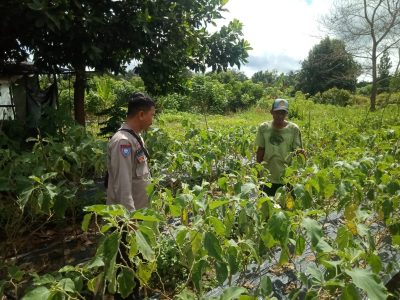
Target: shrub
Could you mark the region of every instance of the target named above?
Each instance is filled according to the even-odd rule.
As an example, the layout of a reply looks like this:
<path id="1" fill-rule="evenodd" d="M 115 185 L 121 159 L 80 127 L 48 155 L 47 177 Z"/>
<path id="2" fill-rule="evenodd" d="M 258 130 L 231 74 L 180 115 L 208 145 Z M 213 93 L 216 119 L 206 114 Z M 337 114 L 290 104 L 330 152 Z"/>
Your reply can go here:
<path id="1" fill-rule="evenodd" d="M 217 113 L 223 113 L 227 111 L 228 97 L 228 93 L 223 85 L 219 81 L 210 79 L 204 76 L 197 76 L 193 78 L 191 89 L 191 95 L 192 105 L 202 112 Z"/>
<path id="2" fill-rule="evenodd" d="M 394 93 L 387 93 L 385 92 L 378 95 L 377 94 L 376 102 L 378 106 L 383 107 L 389 104 L 400 104 L 400 92 Z"/>
<path id="3" fill-rule="evenodd" d="M 352 95 L 349 104 L 352 105 L 368 105 L 370 101 L 369 97 L 361 95 Z"/>
<path id="4" fill-rule="evenodd" d="M 164 110 L 183 111 L 189 111 L 192 105 L 191 100 L 187 95 L 175 93 L 174 93 L 158 97 L 157 100 L 157 110 Z"/>
<path id="5" fill-rule="evenodd" d="M 358 93 L 364 96 L 370 96 L 372 91 L 372 84 L 369 84 L 367 85 L 357 89 L 357 93 Z"/>
<path id="6" fill-rule="evenodd" d="M 328 90 L 322 93 L 322 94 L 318 93 L 313 97 L 313 101 L 317 103 L 328 104 L 330 104 L 342 106 L 346 106 L 350 104 L 351 94 L 349 91 L 342 89 L 334 88 L 332 88 Z"/>

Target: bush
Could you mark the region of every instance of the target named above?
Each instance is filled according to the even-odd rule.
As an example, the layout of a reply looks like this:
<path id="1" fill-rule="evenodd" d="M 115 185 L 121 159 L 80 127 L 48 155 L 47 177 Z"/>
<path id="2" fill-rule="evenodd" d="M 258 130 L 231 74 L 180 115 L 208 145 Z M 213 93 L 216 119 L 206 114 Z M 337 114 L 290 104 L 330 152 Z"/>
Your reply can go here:
<path id="1" fill-rule="evenodd" d="M 190 110 L 191 106 L 191 100 L 188 96 L 181 94 L 176 93 L 172 93 L 165 96 L 162 96 L 158 97 L 157 102 L 157 110 L 165 110 L 182 111 L 186 111 Z"/>
<path id="2" fill-rule="evenodd" d="M 360 95 L 352 95 L 349 104 L 352 105 L 368 105 L 370 102 L 370 98 L 366 96 Z"/>
<path id="3" fill-rule="evenodd" d="M 377 94 L 376 102 L 378 106 L 383 107 L 389 104 L 400 104 L 400 92 L 394 93 L 387 93 L 385 92 L 378 95 Z"/>
<path id="4" fill-rule="evenodd" d="M 266 96 L 265 96 L 256 102 L 256 107 L 261 109 L 270 110 L 271 108 L 272 103 L 272 99 L 270 97 Z"/>
<path id="5" fill-rule="evenodd" d="M 331 104 L 341 106 L 346 106 L 350 104 L 350 100 L 352 96 L 350 92 L 346 90 L 342 89 L 334 88 L 332 88 L 322 93 L 318 93 L 313 97 L 313 101 L 317 103 L 326 104 Z"/>
<path id="6" fill-rule="evenodd" d="M 364 96 L 368 96 L 368 98 L 371 94 L 372 90 L 372 84 L 369 84 L 367 85 L 357 89 L 357 93 L 362 95 Z"/>
<path id="7" fill-rule="evenodd" d="M 225 88 L 223 84 L 216 80 L 211 79 L 204 76 L 197 76 L 193 78 L 191 89 L 191 95 L 192 105 L 202 112 L 217 113 L 223 113 L 227 111 L 228 97 L 229 92 Z"/>

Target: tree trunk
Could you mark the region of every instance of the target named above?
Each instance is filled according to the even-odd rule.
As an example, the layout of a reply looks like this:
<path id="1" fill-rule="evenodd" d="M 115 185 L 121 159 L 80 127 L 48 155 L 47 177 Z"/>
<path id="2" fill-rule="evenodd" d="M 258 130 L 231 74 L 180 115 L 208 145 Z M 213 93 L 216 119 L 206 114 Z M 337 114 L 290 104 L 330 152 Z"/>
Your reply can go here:
<path id="1" fill-rule="evenodd" d="M 85 91 L 86 79 L 85 66 L 83 65 L 75 67 L 76 76 L 74 86 L 74 117 L 75 119 L 80 125 L 85 126 L 85 112 L 84 103 Z"/>
<path id="2" fill-rule="evenodd" d="M 377 81 L 377 52 L 375 42 L 372 48 L 372 88 L 370 98 L 370 111 L 375 111 L 376 109 L 376 100 L 378 84 Z"/>

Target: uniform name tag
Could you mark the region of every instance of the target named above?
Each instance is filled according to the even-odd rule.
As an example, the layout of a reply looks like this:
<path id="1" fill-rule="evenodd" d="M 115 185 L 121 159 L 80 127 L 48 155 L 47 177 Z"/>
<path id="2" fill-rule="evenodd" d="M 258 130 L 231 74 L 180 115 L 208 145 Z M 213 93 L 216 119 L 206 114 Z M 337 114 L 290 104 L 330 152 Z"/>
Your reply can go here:
<path id="1" fill-rule="evenodd" d="M 131 154 L 132 150 L 132 149 L 131 145 L 120 145 L 120 147 L 121 153 L 123 157 L 127 157 Z"/>

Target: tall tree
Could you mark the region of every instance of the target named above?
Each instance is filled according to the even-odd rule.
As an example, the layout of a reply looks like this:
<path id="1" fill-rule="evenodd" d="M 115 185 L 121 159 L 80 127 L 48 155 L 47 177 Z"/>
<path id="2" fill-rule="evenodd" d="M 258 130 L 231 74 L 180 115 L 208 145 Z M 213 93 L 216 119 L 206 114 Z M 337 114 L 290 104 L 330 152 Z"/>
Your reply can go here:
<path id="1" fill-rule="evenodd" d="M 227 68 L 230 64 L 239 66 L 246 62 L 247 52 L 250 48 L 247 42 L 241 38 L 241 23 L 235 20 L 214 34 L 207 33 L 207 25 L 220 17 L 227 0 L 207 0 L 197 1 L 177 0 L 173 1 L 155 0 L 138 1 L 134 0 L 119 1 L 101 0 L 25 0 L 21 1 L 3 0 L 0 4 L 0 10 L 3 16 L 0 22 L 2 32 L 7 34 L 0 36 L 0 60 L 20 60 L 32 54 L 34 63 L 50 70 L 59 67 L 65 67 L 75 72 L 74 107 L 75 118 L 81 125 L 85 124 L 84 100 L 86 76 L 86 70 L 121 72 L 124 65 L 134 59 L 140 63 L 138 69 L 150 93 L 164 93 L 177 85 L 189 67 L 193 70 L 205 70 L 208 66 L 216 70 Z"/>
<path id="2" fill-rule="evenodd" d="M 400 36 L 400 0 L 339 0 L 334 3 L 332 10 L 328 16 L 324 17 L 323 23 L 328 30 L 346 43 L 349 51 L 362 61 L 365 71 L 371 75 L 372 79 L 372 88 L 370 98 L 370 110 L 376 110 L 376 98 L 378 86 L 378 60 L 384 51 L 389 51 L 395 47 L 399 48 Z"/>
<path id="3" fill-rule="evenodd" d="M 266 70 L 264 71 L 259 71 L 253 74 L 253 75 L 251 78 L 251 80 L 255 83 L 262 83 L 265 85 L 270 86 L 272 85 L 278 80 L 279 76 L 277 70 L 270 71 Z"/>
<path id="4" fill-rule="evenodd" d="M 307 59 L 302 62 L 301 70 L 298 75 L 298 86 L 297 88 L 306 93 L 314 94 L 318 92 L 322 92 L 334 87 L 354 91 L 356 87 L 357 78 L 359 75 L 359 66 L 353 59 L 352 55 L 346 51 L 344 43 L 339 40 L 327 37 L 318 44 L 313 47 L 310 51 Z"/>
<path id="5" fill-rule="evenodd" d="M 388 51 L 384 51 L 380 59 L 380 63 L 378 65 L 378 92 L 386 92 L 389 90 L 390 80 L 390 70 L 392 66 L 391 60 Z"/>

